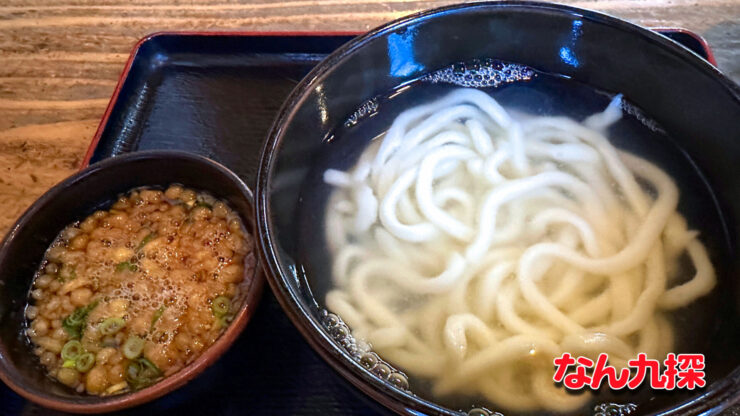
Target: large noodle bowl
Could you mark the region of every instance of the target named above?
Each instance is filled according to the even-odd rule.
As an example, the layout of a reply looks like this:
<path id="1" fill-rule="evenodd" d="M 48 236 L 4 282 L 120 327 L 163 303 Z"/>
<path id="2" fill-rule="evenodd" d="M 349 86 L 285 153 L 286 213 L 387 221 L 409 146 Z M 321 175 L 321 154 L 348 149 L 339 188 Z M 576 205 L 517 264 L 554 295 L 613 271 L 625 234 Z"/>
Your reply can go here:
<path id="1" fill-rule="evenodd" d="M 641 352 L 658 359 L 673 348 L 673 333 L 667 314 L 710 292 L 715 284 L 714 270 L 702 243 L 677 211 L 679 192 L 672 178 L 649 161 L 615 148 L 604 135 L 607 127 L 621 117 L 621 97 L 617 96 L 605 111 L 578 122 L 565 117 L 513 116 L 486 93 L 472 89 L 458 89 L 439 100 L 401 112 L 384 135 L 370 144 L 350 171 L 326 170 L 324 180 L 335 187 L 328 203 L 325 232 L 332 257 L 333 286 L 326 296 L 326 305 L 349 325 L 355 337 L 367 342 L 381 357 L 409 373 L 431 381 L 435 395 L 460 394 L 485 397 L 496 405 L 519 411 L 536 410 L 571 411 L 589 402 L 590 394 L 570 394 L 553 383 L 553 359 L 564 352 L 592 357 L 606 351 L 612 365 L 623 367 Z M 694 268 L 691 280 L 678 282 L 679 259 L 686 256 Z"/>

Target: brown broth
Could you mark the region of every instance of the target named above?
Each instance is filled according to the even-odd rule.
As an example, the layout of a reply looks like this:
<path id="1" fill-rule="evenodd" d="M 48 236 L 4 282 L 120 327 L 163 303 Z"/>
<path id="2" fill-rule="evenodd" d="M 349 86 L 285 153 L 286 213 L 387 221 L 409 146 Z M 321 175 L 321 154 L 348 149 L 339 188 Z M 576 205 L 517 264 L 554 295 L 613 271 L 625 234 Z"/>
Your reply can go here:
<path id="1" fill-rule="evenodd" d="M 95 395 L 116 394 L 145 387 L 178 371 L 193 361 L 223 333 L 237 310 L 245 275 L 253 274 L 255 261 L 251 236 L 247 234 L 237 214 L 224 203 L 207 194 L 172 185 L 167 190 L 137 189 L 119 198 L 108 211 L 97 211 L 82 221 L 65 227 L 48 250 L 34 280 L 26 310 L 28 325 L 26 333 L 48 374 L 73 389 Z"/>

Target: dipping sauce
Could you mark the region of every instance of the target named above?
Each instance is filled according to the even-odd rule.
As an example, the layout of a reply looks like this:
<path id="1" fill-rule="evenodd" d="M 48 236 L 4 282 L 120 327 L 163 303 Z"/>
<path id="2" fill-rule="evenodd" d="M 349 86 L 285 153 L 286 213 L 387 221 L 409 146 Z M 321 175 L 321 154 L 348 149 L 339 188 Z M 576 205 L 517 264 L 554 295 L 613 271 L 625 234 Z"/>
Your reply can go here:
<path id="1" fill-rule="evenodd" d="M 172 185 L 166 191 L 138 188 L 121 197 L 106 211 L 97 211 L 82 221 L 66 227 L 48 249 L 34 280 L 26 310 L 28 321 L 27 334 L 48 374 L 77 391 L 97 395 L 116 394 L 143 388 L 178 371 L 193 361 L 223 333 L 238 309 L 255 267 L 254 243 L 237 214 L 224 203 L 207 194 Z"/>

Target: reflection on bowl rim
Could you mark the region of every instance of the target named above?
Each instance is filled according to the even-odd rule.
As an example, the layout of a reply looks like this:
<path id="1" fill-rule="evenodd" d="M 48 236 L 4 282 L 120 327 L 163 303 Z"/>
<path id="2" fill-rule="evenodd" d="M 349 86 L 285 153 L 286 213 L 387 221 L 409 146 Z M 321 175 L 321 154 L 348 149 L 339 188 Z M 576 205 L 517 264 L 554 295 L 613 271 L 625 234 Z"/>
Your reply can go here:
<path id="1" fill-rule="evenodd" d="M 184 385 L 213 364 L 228 350 L 244 329 L 256 309 L 261 296 L 265 278 L 257 253 L 255 253 L 257 261 L 242 304 L 231 323 L 212 345 L 193 361 L 177 372 L 141 390 L 111 396 L 98 396 L 82 394 L 68 398 L 60 397 L 55 399 L 39 396 L 27 389 L 6 372 L 6 368 L 14 367 L 4 355 L 0 354 L 0 379 L 14 391 L 30 401 L 51 409 L 77 413 L 96 413 L 120 410 L 148 402 L 167 394 Z M 231 179 L 238 188 L 250 207 L 254 211 L 254 199 L 251 191 L 241 178 L 220 163 L 206 157 L 182 151 L 156 150 L 131 153 L 106 159 L 81 170 L 53 187 L 36 200 L 15 223 L 0 244 L 0 258 L 4 257 L 21 229 L 34 217 L 42 205 L 63 193 L 67 187 L 86 181 L 100 171 L 110 167 L 147 159 L 182 159 L 209 166 Z M 255 244 L 253 250 L 258 251 L 254 216 L 247 218 L 238 213 L 245 226 L 252 229 L 251 233 Z M 103 195 L 99 200 L 109 200 L 116 195 Z M 96 401 L 86 402 L 87 399 Z"/>
<path id="2" fill-rule="evenodd" d="M 302 335 L 316 352 L 335 370 L 356 387 L 375 400 L 397 413 L 417 415 L 419 411 L 445 415 L 460 415 L 460 411 L 453 411 L 412 393 L 400 390 L 374 375 L 352 358 L 350 354 L 333 339 L 316 319 L 312 318 L 312 312 L 300 303 L 300 295 L 286 284 L 287 275 L 282 270 L 279 259 L 283 256 L 278 252 L 270 210 L 269 190 L 278 149 L 283 140 L 286 127 L 298 107 L 319 82 L 338 64 L 377 37 L 397 30 L 426 18 L 431 18 L 451 12 L 488 8 L 520 10 L 550 11 L 572 15 L 606 24 L 619 29 L 635 31 L 664 47 L 699 65 L 728 84 L 732 84 L 719 70 L 668 38 L 629 22 L 601 13 L 559 4 L 505 0 L 498 2 L 487 1 L 446 6 L 415 13 L 387 23 L 348 42 L 329 55 L 300 81 L 285 100 L 276 117 L 262 150 L 256 189 L 256 210 L 261 260 L 265 268 L 268 282 L 282 308 Z M 740 397 L 740 393 L 733 392 L 740 384 L 740 366 L 721 381 L 715 384 L 712 391 L 692 398 L 660 414 L 668 416 L 683 414 L 688 410 L 698 412 L 726 407 Z"/>

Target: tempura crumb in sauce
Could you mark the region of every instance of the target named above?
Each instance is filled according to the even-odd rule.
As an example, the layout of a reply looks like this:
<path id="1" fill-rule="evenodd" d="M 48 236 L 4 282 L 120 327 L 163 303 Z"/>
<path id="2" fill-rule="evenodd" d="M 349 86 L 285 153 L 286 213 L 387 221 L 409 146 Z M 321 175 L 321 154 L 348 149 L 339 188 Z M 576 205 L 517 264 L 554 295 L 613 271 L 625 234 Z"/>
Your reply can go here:
<path id="1" fill-rule="evenodd" d="M 26 313 L 28 320 L 27 334 L 34 346 L 34 351 L 51 376 L 80 392 L 98 395 L 115 394 L 145 387 L 180 370 L 194 360 L 220 336 L 231 320 L 245 291 L 244 276 L 253 276 L 255 263 L 252 238 L 245 232 L 239 217 L 225 204 L 208 195 L 174 185 L 165 190 L 138 189 L 118 199 L 108 211 L 98 211 L 83 220 L 64 229 L 47 252 L 33 285 Z"/>

